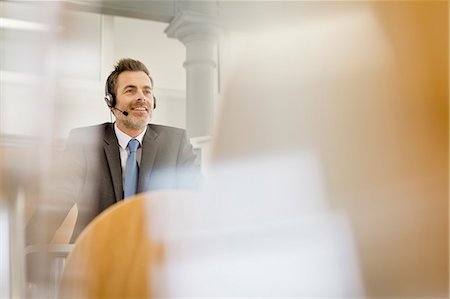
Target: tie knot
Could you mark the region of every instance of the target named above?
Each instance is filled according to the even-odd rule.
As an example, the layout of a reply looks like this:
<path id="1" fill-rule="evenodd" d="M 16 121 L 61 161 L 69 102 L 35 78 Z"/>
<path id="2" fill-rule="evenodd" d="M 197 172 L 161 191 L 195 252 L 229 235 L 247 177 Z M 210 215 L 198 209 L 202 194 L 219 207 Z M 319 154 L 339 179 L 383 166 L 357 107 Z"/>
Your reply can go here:
<path id="1" fill-rule="evenodd" d="M 131 139 L 128 144 L 128 146 L 130 153 L 132 152 L 136 152 L 137 149 L 139 145 L 139 141 L 136 139 Z"/>

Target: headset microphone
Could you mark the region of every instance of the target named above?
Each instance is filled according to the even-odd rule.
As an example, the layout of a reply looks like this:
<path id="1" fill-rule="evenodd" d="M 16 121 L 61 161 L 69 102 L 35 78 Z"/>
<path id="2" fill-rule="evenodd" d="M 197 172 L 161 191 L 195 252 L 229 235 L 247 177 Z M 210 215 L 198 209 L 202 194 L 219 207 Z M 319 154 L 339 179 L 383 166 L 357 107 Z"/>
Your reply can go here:
<path id="1" fill-rule="evenodd" d="M 120 112 L 125 116 L 128 116 L 129 113 L 127 111 L 123 111 L 115 107 L 112 107 L 112 109 L 114 109 Z"/>

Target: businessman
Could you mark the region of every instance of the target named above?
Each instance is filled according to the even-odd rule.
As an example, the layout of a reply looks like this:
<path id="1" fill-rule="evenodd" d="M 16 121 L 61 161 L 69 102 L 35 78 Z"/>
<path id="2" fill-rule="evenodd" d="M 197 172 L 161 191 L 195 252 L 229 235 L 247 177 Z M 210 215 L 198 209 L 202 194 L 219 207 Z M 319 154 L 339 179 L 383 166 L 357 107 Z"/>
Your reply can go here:
<path id="1" fill-rule="evenodd" d="M 63 165 L 64 173 L 53 180 L 52 193 L 48 195 L 49 200 L 42 213 L 37 213 L 36 221 L 45 214 L 40 220 L 45 222 L 43 231 L 27 229 L 27 243 L 36 243 L 50 240 L 56 228 L 60 225 L 71 206 L 76 202 L 79 210 L 72 240 L 76 239 L 83 228 L 96 216 L 108 207 L 137 193 L 163 189 L 196 189 L 199 181 L 199 163 L 184 130 L 160 125 L 149 124 L 156 105 L 153 80 L 147 68 L 142 62 L 127 58 L 119 61 L 107 79 L 105 89 L 105 102 L 116 118 L 115 123 L 106 123 L 74 130 L 70 133 L 63 156 Z"/>

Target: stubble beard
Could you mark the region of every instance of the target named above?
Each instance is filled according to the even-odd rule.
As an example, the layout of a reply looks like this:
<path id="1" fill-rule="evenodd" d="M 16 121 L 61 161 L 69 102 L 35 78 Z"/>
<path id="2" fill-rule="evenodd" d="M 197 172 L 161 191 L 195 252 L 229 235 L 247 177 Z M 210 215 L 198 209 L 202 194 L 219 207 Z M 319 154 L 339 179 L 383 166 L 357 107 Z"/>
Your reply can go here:
<path id="1" fill-rule="evenodd" d="M 151 114 L 148 115 L 145 119 L 136 117 L 132 115 L 129 114 L 128 116 L 123 116 L 122 118 L 122 122 L 125 128 L 126 128 L 130 130 L 138 130 L 143 128 L 147 126 L 151 119 Z"/>

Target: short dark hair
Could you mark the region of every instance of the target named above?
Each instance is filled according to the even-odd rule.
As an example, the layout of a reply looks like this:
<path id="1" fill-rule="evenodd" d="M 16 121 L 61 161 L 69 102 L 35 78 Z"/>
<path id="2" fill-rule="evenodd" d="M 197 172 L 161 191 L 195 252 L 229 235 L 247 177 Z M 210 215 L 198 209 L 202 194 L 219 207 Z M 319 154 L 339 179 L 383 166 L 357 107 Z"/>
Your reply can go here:
<path id="1" fill-rule="evenodd" d="M 116 91 L 117 79 L 120 73 L 127 71 L 142 71 L 148 75 L 153 87 L 153 80 L 146 66 L 140 61 L 129 58 L 123 58 L 118 61 L 114 69 L 108 77 L 106 81 L 106 85 L 105 92 L 107 95 L 108 93 L 116 97 Z"/>

